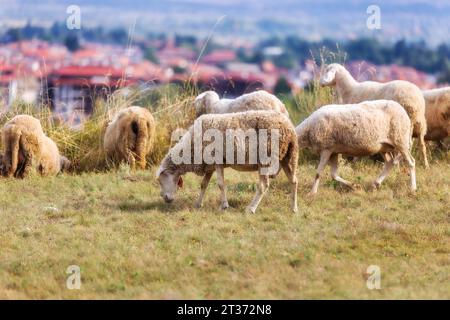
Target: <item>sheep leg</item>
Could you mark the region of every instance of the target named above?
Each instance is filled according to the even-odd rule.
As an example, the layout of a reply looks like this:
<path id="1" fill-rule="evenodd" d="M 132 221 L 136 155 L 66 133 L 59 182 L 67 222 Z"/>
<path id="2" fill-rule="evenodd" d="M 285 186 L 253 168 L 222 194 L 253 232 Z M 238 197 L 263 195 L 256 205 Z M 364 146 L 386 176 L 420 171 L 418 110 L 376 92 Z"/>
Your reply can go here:
<path id="1" fill-rule="evenodd" d="M 216 166 L 217 181 L 219 188 L 221 192 L 221 204 L 220 209 L 224 210 L 228 208 L 229 206 L 226 195 L 226 188 L 224 178 L 224 170 L 223 166 Z"/>
<path id="2" fill-rule="evenodd" d="M 332 153 L 331 151 L 325 150 L 323 151 L 322 151 L 320 156 L 320 160 L 316 173 L 315 179 L 311 190 L 308 195 L 312 196 L 316 194 L 317 193 L 320 179 L 320 175 L 321 175 Z"/>
<path id="3" fill-rule="evenodd" d="M 386 153 L 382 155 L 385 160 L 385 163 L 382 171 L 378 177 L 375 180 L 372 185 L 373 189 L 378 189 L 381 185 L 381 184 L 385 179 L 391 170 L 394 165 L 394 164 L 398 163 L 399 156 L 393 157 L 392 156 Z"/>
<path id="4" fill-rule="evenodd" d="M 424 136 L 426 135 L 421 133 L 419 137 L 419 143 L 423 160 L 424 161 L 424 165 L 426 169 L 429 169 L 429 165 L 427 155 L 426 148 L 425 139 Z"/>
<path id="5" fill-rule="evenodd" d="M 136 160 L 134 155 L 130 150 L 127 154 L 127 162 L 132 170 L 134 171 L 136 166 Z"/>
<path id="6" fill-rule="evenodd" d="M 297 190 L 298 182 L 297 178 L 295 174 L 289 165 L 290 164 L 284 164 L 286 165 L 282 165 L 282 167 L 291 184 L 291 193 L 292 209 L 295 213 L 296 212 L 298 211 L 297 206 Z"/>
<path id="7" fill-rule="evenodd" d="M 23 162 L 18 169 L 15 174 L 16 177 L 23 178 L 29 176 L 33 166 L 33 152 L 32 152 L 25 146 L 24 145 L 22 149 L 24 160 Z"/>
<path id="8" fill-rule="evenodd" d="M 256 193 L 251 203 L 247 208 L 247 212 L 251 213 L 255 213 L 258 206 L 263 197 L 267 191 L 269 187 L 269 177 L 266 175 L 259 175 L 259 179 L 258 188 Z"/>
<path id="9" fill-rule="evenodd" d="M 199 197 L 195 205 L 196 208 L 201 208 L 205 192 L 208 185 L 212 176 L 213 172 L 212 170 L 211 172 L 207 172 L 204 176 L 201 183 L 201 189 Z"/>
<path id="10" fill-rule="evenodd" d="M 416 181 L 415 165 L 415 161 L 408 149 L 405 151 L 403 150 L 399 152 L 401 153 L 401 154 L 406 161 L 409 167 L 410 171 L 410 175 L 411 191 L 414 192 L 415 192 L 417 188 Z"/>
<path id="11" fill-rule="evenodd" d="M 346 186 L 351 189 L 353 189 L 353 184 L 350 182 L 342 178 L 338 175 L 338 154 L 333 154 L 330 158 L 329 162 L 331 169 L 331 175 L 333 179 Z"/>

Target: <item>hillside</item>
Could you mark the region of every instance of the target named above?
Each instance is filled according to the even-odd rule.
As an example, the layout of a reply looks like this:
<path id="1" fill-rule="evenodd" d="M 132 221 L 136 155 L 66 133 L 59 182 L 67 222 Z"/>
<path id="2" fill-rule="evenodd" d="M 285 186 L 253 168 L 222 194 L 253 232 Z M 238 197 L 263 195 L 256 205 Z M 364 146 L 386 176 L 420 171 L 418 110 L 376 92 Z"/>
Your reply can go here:
<path id="1" fill-rule="evenodd" d="M 272 184 L 256 215 L 246 215 L 243 210 L 253 196 L 256 178 L 253 174 L 238 174 L 230 169 L 226 171 L 230 209 L 225 212 L 218 211 L 218 190 L 214 179 L 207 192 L 203 210 L 194 209 L 193 204 L 198 192 L 200 178 L 188 174 L 184 187 L 173 205 L 166 205 L 159 196 L 159 187 L 154 177 L 154 169 L 130 174 L 125 167 L 117 172 L 71 176 L 67 175 L 50 178 L 33 177 L 28 180 L 1 180 L 0 189 L 0 298 L 164 298 L 215 298 L 329 298 L 398 299 L 413 298 L 450 299 L 450 285 L 450 159 L 436 156 L 429 171 L 418 168 L 418 192 L 414 197 L 407 192 L 408 178 L 402 168 L 394 170 L 380 191 L 366 191 L 367 186 L 381 169 L 381 165 L 368 162 L 342 165 L 342 176 L 361 184 L 362 190 L 349 193 L 339 188 L 326 177 L 322 181 L 318 197 L 312 201 L 306 198 L 314 173 L 315 162 L 301 164 L 299 175 L 299 214 L 293 214 L 287 209 L 289 200 L 287 181 L 281 174 Z M 381 290 L 370 290 L 366 287 L 367 267 L 375 264 L 381 268 Z M 77 290 L 66 289 L 67 269 L 71 265 L 78 265 L 81 271 L 81 288 Z"/>

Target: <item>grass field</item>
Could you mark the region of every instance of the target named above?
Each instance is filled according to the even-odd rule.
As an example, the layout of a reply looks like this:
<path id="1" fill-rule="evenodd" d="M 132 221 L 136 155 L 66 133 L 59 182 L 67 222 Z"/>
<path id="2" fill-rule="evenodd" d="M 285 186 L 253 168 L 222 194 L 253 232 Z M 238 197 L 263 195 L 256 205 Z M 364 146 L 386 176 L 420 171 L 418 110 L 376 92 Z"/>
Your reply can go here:
<path id="1" fill-rule="evenodd" d="M 159 187 L 154 177 L 154 169 L 131 174 L 124 166 L 118 172 L 86 173 L 49 178 L 33 177 L 26 180 L 0 180 L 0 298 L 160 298 L 164 299 L 197 298 L 361 298 L 365 299 L 404 298 L 450 299 L 450 158 L 446 154 L 433 162 L 430 170 L 426 171 L 418 166 L 418 192 L 412 196 L 408 191 L 408 178 L 403 168 L 395 169 L 379 191 L 371 192 L 366 188 L 381 169 L 380 164 L 365 162 L 342 165 L 342 176 L 361 184 L 361 190 L 348 192 L 331 182 L 328 176 L 322 180 L 317 198 L 306 199 L 314 174 L 314 161 L 300 165 L 299 214 L 290 213 L 287 179 L 282 175 L 272 181 L 269 193 L 255 215 L 244 214 L 244 209 L 253 196 L 256 179 L 254 174 L 238 174 L 230 169 L 226 171 L 230 209 L 224 213 L 218 210 L 218 190 L 214 179 L 208 190 L 203 209 L 197 210 L 193 205 L 199 190 L 200 178 L 193 175 L 186 176 L 185 185 L 172 205 L 165 204 L 159 196 Z M 366 268 L 377 264 L 381 270 L 381 290 L 369 290 L 366 285 Z M 66 288 L 67 268 L 77 264 L 81 270 L 81 289 L 71 290 Z"/>

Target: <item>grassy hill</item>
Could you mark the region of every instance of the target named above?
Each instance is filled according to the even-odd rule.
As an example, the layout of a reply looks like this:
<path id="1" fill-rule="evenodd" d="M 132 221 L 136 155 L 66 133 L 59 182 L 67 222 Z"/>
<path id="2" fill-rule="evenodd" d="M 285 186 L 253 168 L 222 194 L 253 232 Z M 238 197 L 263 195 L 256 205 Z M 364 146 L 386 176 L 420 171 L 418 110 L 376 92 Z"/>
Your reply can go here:
<path id="1" fill-rule="evenodd" d="M 17 113 L 31 113 L 40 118 L 47 132 L 78 168 L 75 173 L 43 178 L 35 175 L 25 180 L 0 178 L 0 298 L 260 298 L 450 298 L 450 153 L 433 151 L 430 171 L 425 171 L 418 160 L 417 176 L 418 190 L 415 195 L 409 194 L 407 170 L 402 167 L 394 169 L 379 191 L 370 192 L 368 186 L 381 170 L 381 164 L 369 160 L 353 163 L 342 162 L 340 170 L 343 177 L 361 185 L 358 191 L 348 192 L 326 177 L 322 179 L 318 195 L 314 200 L 306 197 L 315 174 L 317 159 L 306 152 L 301 152 L 299 178 L 299 214 L 292 214 L 289 209 L 289 186 L 283 174 L 272 181 L 269 192 L 254 215 L 245 214 L 244 209 L 254 195 L 256 174 L 237 173 L 230 169 L 225 172 L 231 208 L 225 212 L 218 210 L 219 193 L 214 176 L 201 210 L 194 209 L 194 201 L 199 192 L 200 178 L 193 175 L 186 175 L 185 185 L 172 205 L 165 204 L 159 195 L 159 186 L 155 178 L 156 165 L 169 147 L 170 132 L 175 128 L 189 125 L 193 117 L 191 102 L 195 93 L 186 90 L 181 93 L 170 89 L 144 96 L 130 96 L 133 101 L 121 100 L 120 95 L 109 97 L 105 104 L 97 105 L 95 114 L 81 130 L 72 130 L 57 122 L 46 111 L 17 105 L 3 118 L 3 122 Z M 108 168 L 101 150 L 102 133 L 110 111 L 131 103 L 151 108 L 158 122 L 155 150 L 148 160 L 153 165 L 145 171 L 132 172 L 126 167 Z M 317 88 L 313 92 L 305 93 L 286 103 L 295 124 L 317 107 L 331 101 L 330 91 Z M 378 265 L 381 271 L 381 290 L 369 290 L 366 285 L 367 267 Z M 71 291 L 66 287 L 67 267 L 77 265 L 81 271 L 81 289 Z"/>
<path id="2" fill-rule="evenodd" d="M 199 190 L 200 178 L 188 174 L 184 187 L 172 205 L 165 204 L 159 196 L 159 187 L 154 177 L 154 169 L 130 174 L 124 166 L 117 172 L 64 175 L 52 178 L 31 177 L 27 180 L 1 180 L 0 189 L 0 298 L 299 298 L 450 298 L 450 159 L 441 158 L 433 163 L 429 171 L 418 168 L 418 193 L 412 196 L 408 191 L 408 178 L 403 168 L 395 169 L 380 191 L 371 192 L 365 189 L 381 168 L 380 164 L 365 162 L 342 165 L 342 175 L 361 184 L 361 190 L 354 192 L 342 190 L 327 178 L 323 179 L 317 198 L 313 200 L 306 198 L 314 173 L 314 162 L 300 165 L 299 214 L 290 213 L 287 179 L 281 175 L 272 182 L 269 192 L 255 215 L 244 214 L 244 209 L 254 194 L 256 174 L 238 174 L 231 170 L 226 171 L 230 209 L 224 213 L 218 210 L 218 190 L 214 179 L 208 190 L 203 209 L 197 210 L 193 205 Z M 370 290 L 366 287 L 367 267 L 377 264 L 381 270 L 381 290 Z M 81 268 L 81 289 L 69 290 L 66 286 L 66 270 L 72 264 Z"/>

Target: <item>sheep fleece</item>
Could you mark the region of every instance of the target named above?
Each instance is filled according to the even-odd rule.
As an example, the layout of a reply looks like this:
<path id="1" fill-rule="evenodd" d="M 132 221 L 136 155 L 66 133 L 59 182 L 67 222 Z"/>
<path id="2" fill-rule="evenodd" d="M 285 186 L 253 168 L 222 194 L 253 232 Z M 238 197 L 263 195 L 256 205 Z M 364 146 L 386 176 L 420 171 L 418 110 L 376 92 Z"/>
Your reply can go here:
<path id="1" fill-rule="evenodd" d="M 354 156 L 362 156 L 371 155 L 379 152 L 388 151 L 393 147 L 404 146 L 409 150 L 411 143 L 411 124 L 408 116 L 404 109 L 397 102 L 386 100 L 378 100 L 352 105 L 326 105 L 317 110 L 299 125 L 296 129 L 299 141 L 300 148 L 307 147 L 318 153 L 324 150 L 329 150 L 335 153 Z"/>
<path id="2" fill-rule="evenodd" d="M 139 107 L 128 107 L 118 112 L 110 123 L 106 129 L 104 137 L 104 149 L 108 158 L 118 162 L 124 161 L 133 166 L 136 160 L 142 169 L 146 167 L 146 156 L 151 151 L 155 130 L 155 122 L 153 117 L 149 110 Z"/>
<path id="3" fill-rule="evenodd" d="M 424 139 L 436 141 L 445 139 L 446 137 L 450 136 L 450 87 L 436 89 L 423 91 L 424 96 L 426 105 L 426 112 L 425 112 L 427 123 L 427 133 Z"/>
<path id="4" fill-rule="evenodd" d="M 45 175 L 55 175 L 60 171 L 61 167 L 60 155 L 56 144 L 48 137 L 44 133 L 39 120 L 31 116 L 25 115 L 18 115 L 6 123 L 2 130 L 2 142 L 4 147 L 3 166 L 6 176 L 18 175 L 22 177 L 26 176 L 32 167 L 37 168 L 40 174 Z"/>
<path id="5" fill-rule="evenodd" d="M 201 123 L 202 133 L 209 129 L 219 129 L 224 135 L 223 144 L 224 156 L 223 163 L 225 167 L 229 166 L 236 170 L 243 171 L 258 171 L 259 164 L 243 164 L 227 165 L 225 155 L 227 137 L 224 136 L 227 129 L 242 130 L 254 129 L 258 135 L 260 129 L 268 129 L 267 155 L 271 153 L 271 129 L 278 129 L 279 137 L 279 162 L 289 159 L 297 159 L 298 151 L 297 137 L 293 126 L 289 119 L 280 113 L 273 111 L 249 111 L 245 112 L 224 114 L 208 114 L 200 116 L 195 122 L 196 124 Z M 194 134 L 194 124 L 175 146 L 180 146 L 180 144 L 191 143 L 191 164 L 174 164 L 171 158 L 171 153 L 175 147 L 170 151 L 163 161 L 161 167 L 165 169 L 179 170 L 183 172 L 193 172 L 199 175 L 204 175 L 206 172 L 214 170 L 214 164 L 210 165 L 203 162 L 202 164 L 194 164 L 194 139 L 190 139 Z M 243 145 L 241 140 L 234 138 L 233 144 L 234 150 Z M 202 150 L 212 142 L 202 140 Z M 247 145 L 245 149 L 247 162 L 249 149 Z M 295 168 L 297 165 L 291 165 Z M 258 145 L 261 145 L 258 140 Z"/>
<path id="6" fill-rule="evenodd" d="M 288 117 L 290 117 L 283 103 L 275 96 L 263 90 L 259 90 L 254 92 L 243 95 L 234 99 L 220 99 L 216 92 L 211 91 L 205 92 L 199 96 L 201 99 L 202 106 L 197 110 L 198 114 L 211 113 L 221 114 L 224 113 L 232 113 L 249 111 L 254 110 L 273 110 L 283 114 Z"/>

